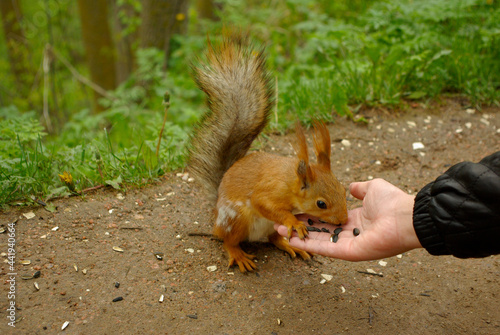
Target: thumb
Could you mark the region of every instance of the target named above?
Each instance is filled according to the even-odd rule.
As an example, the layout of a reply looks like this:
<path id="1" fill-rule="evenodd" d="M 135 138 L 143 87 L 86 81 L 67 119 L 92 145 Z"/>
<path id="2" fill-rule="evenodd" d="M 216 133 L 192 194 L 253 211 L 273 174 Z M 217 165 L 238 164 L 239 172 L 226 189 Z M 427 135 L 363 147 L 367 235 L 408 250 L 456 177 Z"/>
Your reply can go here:
<path id="1" fill-rule="evenodd" d="M 363 200 L 367 192 L 371 181 L 367 181 L 365 182 L 355 182 L 350 184 L 349 186 L 349 190 L 352 195 L 356 198 L 360 200 Z"/>

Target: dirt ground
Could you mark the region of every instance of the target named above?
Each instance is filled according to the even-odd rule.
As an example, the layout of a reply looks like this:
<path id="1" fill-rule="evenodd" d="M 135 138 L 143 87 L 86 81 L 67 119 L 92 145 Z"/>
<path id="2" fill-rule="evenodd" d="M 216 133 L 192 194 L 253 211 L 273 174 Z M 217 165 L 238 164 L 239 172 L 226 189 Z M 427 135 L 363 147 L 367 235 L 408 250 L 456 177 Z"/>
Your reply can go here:
<path id="1" fill-rule="evenodd" d="M 449 256 L 435 257 L 422 250 L 416 250 L 385 260 L 354 263 L 317 256 L 309 263 L 290 257 L 267 242 L 244 244 L 244 250 L 257 256 L 259 271 L 244 276 L 237 268 L 227 269 L 228 260 L 220 242 L 208 236 L 190 236 L 190 233 L 210 233 L 209 208 L 195 183 L 173 172 L 156 184 L 145 188 L 120 191 L 109 189 L 89 194 L 55 201 L 58 210 L 53 214 L 42 208 L 16 208 L 0 214 L 0 223 L 5 228 L 15 221 L 15 263 L 13 271 L 8 264 L 8 233 L 0 234 L 0 272 L 2 283 L 0 290 L 0 334 L 341 334 L 500 334 L 500 260 L 499 256 L 463 260 Z M 454 100 L 440 103 L 426 109 L 416 104 L 396 117 L 383 111 L 363 111 L 369 124 L 356 123 L 340 118 L 329 127 L 332 135 L 333 170 L 344 184 L 380 177 L 413 194 L 452 165 L 463 160 L 476 161 L 500 148 L 500 108 L 472 110 Z M 294 134 L 262 138 L 262 150 L 291 156 Z M 360 202 L 348 197 L 349 208 L 360 206 Z M 15 328 L 9 325 L 11 313 L 16 315 Z M 413 149 L 414 142 L 421 142 L 425 148 Z M 331 275 L 332 279 L 322 283 L 322 274 Z M 380 275 L 364 274 L 369 268 Z M 22 265 L 20 260 L 30 260 L 32 264 Z M 16 312 L 7 311 L 13 302 Z M 40 277 L 27 279 L 38 271 Z"/>

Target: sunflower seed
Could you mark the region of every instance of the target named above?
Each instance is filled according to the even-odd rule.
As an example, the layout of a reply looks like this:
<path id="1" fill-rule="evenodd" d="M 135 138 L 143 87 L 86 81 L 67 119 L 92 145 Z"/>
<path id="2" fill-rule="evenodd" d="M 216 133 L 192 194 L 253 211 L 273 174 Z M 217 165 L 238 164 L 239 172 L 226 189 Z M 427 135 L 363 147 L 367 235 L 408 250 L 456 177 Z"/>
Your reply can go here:
<path id="1" fill-rule="evenodd" d="M 322 233 L 323 232 L 330 233 L 330 231 L 326 228 L 321 228 Z"/>
<path id="2" fill-rule="evenodd" d="M 338 241 L 339 235 L 337 234 L 332 234 L 330 238 L 330 241 L 334 243 L 336 243 Z"/>
<path id="3" fill-rule="evenodd" d="M 40 271 L 37 271 L 33 274 L 33 278 L 39 278 L 41 274 L 41 272 Z"/>
<path id="4" fill-rule="evenodd" d="M 313 225 L 313 223 L 314 223 L 312 219 L 309 218 L 307 221 L 309 225 Z"/>
<path id="5" fill-rule="evenodd" d="M 353 231 L 354 236 L 358 236 L 360 234 L 360 230 L 358 228 L 354 228 Z"/>
<path id="6" fill-rule="evenodd" d="M 115 282 L 114 284 L 115 288 L 119 288 L 120 284 L 119 282 Z"/>
<path id="7" fill-rule="evenodd" d="M 39 289 L 40 290 L 39 286 L 37 282 L 34 282 L 34 286 L 38 292 Z"/>
<path id="8" fill-rule="evenodd" d="M 121 297 L 117 297 L 112 300 L 112 302 L 116 302 L 124 300 L 123 299 L 123 297 L 119 296 Z"/>
<path id="9" fill-rule="evenodd" d="M 340 228 L 337 228 L 334 230 L 334 234 L 339 234 L 343 229 L 339 227 Z"/>
<path id="10" fill-rule="evenodd" d="M 65 330 L 69 324 L 69 321 L 65 321 L 61 328 L 61 330 Z"/>

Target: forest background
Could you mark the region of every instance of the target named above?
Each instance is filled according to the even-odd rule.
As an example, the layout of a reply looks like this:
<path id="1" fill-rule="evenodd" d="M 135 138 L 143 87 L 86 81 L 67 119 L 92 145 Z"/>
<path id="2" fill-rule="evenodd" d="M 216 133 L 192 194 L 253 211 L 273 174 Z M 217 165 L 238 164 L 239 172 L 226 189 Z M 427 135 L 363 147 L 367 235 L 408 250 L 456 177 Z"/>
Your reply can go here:
<path id="1" fill-rule="evenodd" d="M 84 194 L 89 190 L 109 185 L 116 188 L 147 185 L 168 172 L 185 167 L 185 149 L 193 126 L 206 109 L 202 92 L 198 90 L 192 78 L 190 66 L 205 49 L 207 36 L 218 41 L 222 27 L 236 27 L 249 31 L 255 44 L 265 47 L 276 90 L 276 101 L 268 131 L 284 132 L 298 119 L 308 125 L 314 117 L 332 122 L 334 115 L 344 115 L 356 122 L 364 122 L 357 113 L 366 107 L 382 107 L 389 111 L 403 111 L 413 104 L 428 105 L 450 97 L 464 101 L 463 105 L 479 109 L 486 105 L 500 105 L 500 4 L 494 0 L 337 0 L 286 0 L 280 1 L 188 0 L 0 0 L 1 27 L 0 42 L 0 206 L 38 203 L 53 211 L 50 199 L 72 194 Z"/>

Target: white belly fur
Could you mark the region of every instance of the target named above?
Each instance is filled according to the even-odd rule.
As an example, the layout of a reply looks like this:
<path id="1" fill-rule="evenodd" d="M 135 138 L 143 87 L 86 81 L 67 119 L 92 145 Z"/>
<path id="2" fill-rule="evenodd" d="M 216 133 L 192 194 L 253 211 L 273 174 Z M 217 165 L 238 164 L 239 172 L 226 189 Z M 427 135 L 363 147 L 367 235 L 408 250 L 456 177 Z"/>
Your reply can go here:
<path id="1" fill-rule="evenodd" d="M 248 240 L 251 241 L 257 241 L 266 238 L 270 235 L 275 232 L 274 227 L 274 222 L 267 219 L 261 217 L 257 217 L 254 221 L 250 228 Z"/>

